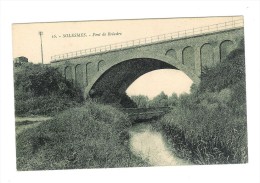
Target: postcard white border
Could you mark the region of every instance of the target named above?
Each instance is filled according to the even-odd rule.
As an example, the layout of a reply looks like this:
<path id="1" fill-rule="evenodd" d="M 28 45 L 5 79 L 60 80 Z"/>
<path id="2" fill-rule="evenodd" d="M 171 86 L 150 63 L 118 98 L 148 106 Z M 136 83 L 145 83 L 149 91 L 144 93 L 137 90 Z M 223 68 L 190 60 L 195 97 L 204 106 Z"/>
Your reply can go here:
<path id="1" fill-rule="evenodd" d="M 59 182 L 67 183 L 74 182 L 190 182 L 210 183 L 229 182 L 243 183 L 246 182 L 259 182 L 259 120 L 259 59 L 259 21 L 259 1 L 154 1 L 133 1 L 129 2 L 111 1 L 40 1 L 1 1 L 0 21 L 1 25 L 0 34 L 1 47 L 0 56 L 0 123 L 0 138 L 1 142 L 0 176 L 1 183 L 10 182 L 28 183 Z M 242 165 L 221 165 L 199 166 L 163 167 L 141 168 L 106 169 L 88 170 L 67 170 L 24 172 L 17 172 L 15 165 L 15 149 L 13 85 L 12 50 L 11 23 L 37 22 L 70 21 L 116 19 L 162 18 L 179 17 L 225 16 L 228 15 L 243 15 L 245 19 L 246 68 L 248 112 L 249 154 L 249 163 Z"/>

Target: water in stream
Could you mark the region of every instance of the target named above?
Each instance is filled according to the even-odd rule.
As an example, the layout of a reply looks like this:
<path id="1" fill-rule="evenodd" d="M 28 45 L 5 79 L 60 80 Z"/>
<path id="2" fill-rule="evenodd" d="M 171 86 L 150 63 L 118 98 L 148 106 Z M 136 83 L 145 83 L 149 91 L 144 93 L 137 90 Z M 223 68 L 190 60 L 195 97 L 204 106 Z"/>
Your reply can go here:
<path id="1" fill-rule="evenodd" d="M 174 155 L 167 146 L 163 137 L 161 133 L 152 130 L 151 124 L 147 124 L 142 123 L 134 125 L 130 131 L 130 148 L 133 153 L 146 161 L 150 164 L 156 166 L 163 166 L 184 165 L 190 165 L 191 163 L 181 159 Z"/>

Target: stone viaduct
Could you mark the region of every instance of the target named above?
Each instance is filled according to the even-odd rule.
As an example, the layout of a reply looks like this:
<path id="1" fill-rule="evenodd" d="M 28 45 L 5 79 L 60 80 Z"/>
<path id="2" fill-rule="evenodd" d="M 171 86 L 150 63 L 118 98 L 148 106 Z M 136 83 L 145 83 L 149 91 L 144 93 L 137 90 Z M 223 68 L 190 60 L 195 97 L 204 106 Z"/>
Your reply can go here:
<path id="1" fill-rule="evenodd" d="M 108 92 L 119 96 L 125 93 L 126 89 L 140 76 L 148 72 L 159 69 L 177 69 L 182 71 L 193 80 L 194 83 L 199 83 L 199 77 L 204 67 L 211 67 L 220 62 L 233 50 L 239 45 L 244 36 L 243 26 L 224 30 L 209 32 L 201 34 L 194 34 L 190 35 L 180 36 L 174 39 L 166 39 L 148 43 L 140 44 L 141 39 L 136 46 L 134 41 L 130 47 L 125 47 L 120 44 L 117 48 L 106 51 L 100 50 L 91 54 L 87 54 L 77 55 L 80 53 L 76 53 L 70 57 L 64 55 L 56 57 L 51 61 L 51 66 L 57 67 L 66 79 L 73 81 L 73 83 L 81 88 L 85 97 L 89 96 L 94 98 L 102 95 Z"/>

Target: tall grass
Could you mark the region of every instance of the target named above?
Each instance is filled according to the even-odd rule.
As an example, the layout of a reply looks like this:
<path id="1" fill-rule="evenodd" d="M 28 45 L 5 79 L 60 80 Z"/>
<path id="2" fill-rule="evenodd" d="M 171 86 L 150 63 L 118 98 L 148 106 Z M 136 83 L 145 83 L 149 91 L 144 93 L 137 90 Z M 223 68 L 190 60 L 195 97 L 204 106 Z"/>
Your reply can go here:
<path id="1" fill-rule="evenodd" d="M 225 61 L 217 65 L 213 68 L 206 68 L 202 74 L 201 79 L 201 84 L 197 87 L 193 87 L 191 95 L 183 95 L 177 100 L 177 104 L 172 109 L 170 113 L 164 117 L 161 121 L 162 128 L 166 135 L 169 142 L 174 148 L 179 156 L 189 160 L 197 164 L 215 164 L 238 163 L 248 163 L 247 140 L 246 105 L 245 65 L 244 56 L 244 50 L 242 46 L 234 51 L 227 57 Z"/>
<path id="2" fill-rule="evenodd" d="M 83 107 L 73 108 L 65 111 L 54 117 L 51 121 L 43 122 L 35 128 L 23 132 L 16 137 L 17 149 L 17 170 L 38 170 L 61 169 L 99 168 L 118 167 L 128 167 L 147 166 L 147 164 L 140 159 L 132 155 L 128 147 L 128 135 L 127 131 L 131 127 L 131 123 L 123 113 L 112 107 L 89 102 Z"/>
<path id="3" fill-rule="evenodd" d="M 171 113 L 164 117 L 162 127 L 169 141 L 174 147 L 180 157 L 187 159 L 197 164 L 213 164 L 246 163 L 248 158 L 247 155 L 247 139 L 245 118 L 240 118 L 222 113 L 221 109 L 218 109 L 213 113 L 205 109 L 193 110 L 186 108 L 184 109 L 174 108 Z"/>

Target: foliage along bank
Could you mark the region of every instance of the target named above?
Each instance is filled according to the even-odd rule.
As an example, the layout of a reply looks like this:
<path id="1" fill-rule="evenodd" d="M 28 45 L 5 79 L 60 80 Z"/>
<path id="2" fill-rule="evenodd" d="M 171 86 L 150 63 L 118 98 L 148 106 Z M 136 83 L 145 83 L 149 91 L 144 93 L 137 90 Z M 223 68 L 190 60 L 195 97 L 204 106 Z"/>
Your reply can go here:
<path id="1" fill-rule="evenodd" d="M 57 69 L 44 65 L 27 63 L 20 66 L 14 67 L 14 77 L 15 109 L 15 113 L 17 116 L 34 115 L 52 115 L 58 112 L 69 108 L 75 106 L 81 105 L 83 101 L 83 97 L 82 92 L 69 81 L 66 81 L 65 79 Z"/>
<path id="2" fill-rule="evenodd" d="M 234 51 L 230 53 L 224 61 L 211 68 L 205 68 L 201 76 L 201 83 L 197 87 L 193 85 L 191 95 L 182 95 L 178 98 L 176 106 L 172 107 L 172 111 L 161 120 L 161 126 L 167 137 L 168 143 L 172 145 L 179 156 L 189 160 L 197 164 L 219 164 L 248 163 L 247 138 L 246 103 L 245 63 L 243 41 L 240 46 Z"/>

